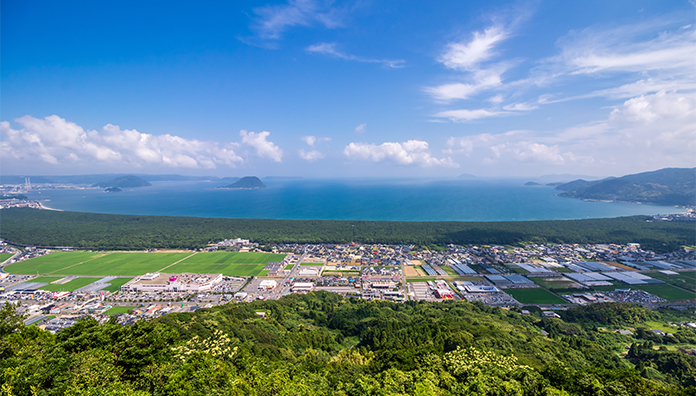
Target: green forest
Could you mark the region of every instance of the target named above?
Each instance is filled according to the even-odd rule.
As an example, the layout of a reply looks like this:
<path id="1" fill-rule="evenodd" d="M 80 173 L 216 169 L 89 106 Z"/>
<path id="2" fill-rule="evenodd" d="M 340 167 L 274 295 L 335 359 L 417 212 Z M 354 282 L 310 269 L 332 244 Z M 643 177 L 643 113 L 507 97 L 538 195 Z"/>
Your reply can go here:
<path id="1" fill-rule="evenodd" d="M 100 214 L 41 210 L 25 208 L 11 208 L 0 210 L 0 238 L 17 244 L 47 246 L 68 246 L 110 250 L 122 250 L 156 248 L 200 248 L 213 241 L 231 238 L 245 238 L 262 244 L 281 243 L 345 243 L 353 241 L 361 243 L 411 244 L 426 246 L 443 246 L 449 244 L 495 244 L 518 245 L 524 243 L 639 243 L 645 248 L 660 252 L 674 251 L 685 245 L 694 245 L 695 222 L 677 222 L 651 221 L 650 217 L 638 216 L 602 219 L 502 222 L 424 222 L 234 219 Z"/>
<path id="2" fill-rule="evenodd" d="M 653 311 L 625 304 L 600 304 L 575 309 L 563 314 L 565 319 L 542 318 L 537 312 L 527 315 L 475 303 L 457 301 L 396 303 L 345 298 L 321 291 L 304 295 L 290 295 L 276 301 L 258 301 L 247 304 L 230 304 L 188 313 L 175 313 L 125 326 L 112 320 L 102 324 L 88 317 L 54 335 L 33 326 L 27 328 L 9 303 L 0 312 L 0 395 L 427 395 L 597 395 L 696 395 L 696 357 L 675 351 L 672 345 L 696 343 L 696 331 L 682 327 L 669 336 L 658 336 L 641 325 L 646 320 L 684 319 L 678 311 Z M 614 325 L 638 328 L 633 336 L 620 335 L 606 328 Z M 624 352 L 624 358 L 618 358 L 618 349 Z"/>

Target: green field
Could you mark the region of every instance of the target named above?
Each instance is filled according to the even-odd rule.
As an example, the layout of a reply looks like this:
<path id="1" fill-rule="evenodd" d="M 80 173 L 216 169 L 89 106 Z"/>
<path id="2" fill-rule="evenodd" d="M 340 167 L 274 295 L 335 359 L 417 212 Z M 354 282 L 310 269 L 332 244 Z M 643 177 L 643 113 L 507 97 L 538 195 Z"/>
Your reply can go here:
<path id="1" fill-rule="evenodd" d="M 294 266 L 294 264 L 288 264 L 285 266 L 285 270 L 291 270 Z"/>
<path id="2" fill-rule="evenodd" d="M 69 291 L 73 291 L 80 288 L 95 282 L 101 278 L 95 277 L 80 277 L 63 284 L 51 284 L 41 287 L 41 290 L 52 291 L 50 292 Z"/>
<path id="3" fill-rule="evenodd" d="M 234 252 L 220 253 L 217 252 L 213 253 L 198 253 L 175 265 L 165 271 L 172 273 L 186 272 L 195 273 L 221 273 L 225 276 L 264 276 L 269 272 L 264 270 L 265 265 L 270 262 L 282 262 L 285 256 L 284 254 L 259 253 L 244 253 Z"/>
<path id="4" fill-rule="evenodd" d="M 553 290 L 560 289 L 575 289 L 579 288 L 578 284 L 572 281 L 568 280 L 545 280 L 548 278 L 538 277 L 530 277 L 529 279 L 538 285 L 544 288 Z M 549 278 L 552 279 L 562 279 L 560 278 Z"/>
<path id="5" fill-rule="evenodd" d="M 631 285 L 630 288 L 637 290 L 642 290 L 654 295 L 661 297 L 667 300 L 679 300 L 692 299 L 696 298 L 696 293 L 691 292 L 677 288 L 673 286 L 666 284 L 659 284 L 655 285 Z"/>
<path id="6" fill-rule="evenodd" d="M 7 253 L 0 253 L 0 263 L 1 263 L 13 256 L 13 254 Z"/>
<path id="7" fill-rule="evenodd" d="M 126 307 L 116 306 L 118 307 L 113 307 L 108 310 L 104 312 L 104 314 L 109 315 L 113 315 L 123 313 L 127 313 L 131 310 L 135 308 L 136 307 Z"/>
<path id="8" fill-rule="evenodd" d="M 647 273 L 647 275 L 652 277 L 666 282 L 670 284 L 696 292 L 696 279 L 693 278 L 693 272 L 680 272 L 679 275 L 668 275 L 658 272 Z"/>
<path id="9" fill-rule="evenodd" d="M 122 286 L 133 278 L 128 277 L 125 277 L 121 278 L 117 278 L 107 282 L 111 285 L 101 290 L 105 291 L 112 292 L 112 293 L 118 291 L 120 288 Z"/>
<path id="10" fill-rule="evenodd" d="M 56 277 L 52 276 L 42 276 L 35 278 L 28 281 L 28 282 L 41 283 L 50 283 L 58 280 L 63 278 L 65 277 L 60 276 Z"/>
<path id="11" fill-rule="evenodd" d="M 5 268 L 8 272 L 16 274 L 44 274 L 65 275 L 136 276 L 151 272 L 163 271 L 170 273 L 184 272 L 201 273 L 221 273 L 226 276 L 255 276 L 261 274 L 265 265 L 269 262 L 281 262 L 286 255 L 280 254 L 258 253 L 240 253 L 236 252 L 224 253 L 132 253 L 116 252 L 101 254 L 82 252 L 62 252 L 51 254 L 11 265 Z"/>
<path id="12" fill-rule="evenodd" d="M 65 268 L 76 264 L 94 259 L 99 254 L 88 252 L 57 252 L 28 260 L 12 264 L 4 268 L 7 272 L 15 274 L 50 274 Z"/>
<path id="13" fill-rule="evenodd" d="M 567 303 L 566 301 L 546 290 L 541 288 L 535 288 L 533 289 L 506 289 L 505 292 L 513 296 L 518 302 L 525 304 L 560 304 Z"/>

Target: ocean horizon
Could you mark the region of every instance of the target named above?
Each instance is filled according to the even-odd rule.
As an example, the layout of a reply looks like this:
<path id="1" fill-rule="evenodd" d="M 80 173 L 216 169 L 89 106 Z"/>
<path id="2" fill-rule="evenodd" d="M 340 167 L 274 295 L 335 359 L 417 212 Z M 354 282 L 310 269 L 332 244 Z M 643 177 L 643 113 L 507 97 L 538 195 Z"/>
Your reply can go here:
<path id="1" fill-rule="evenodd" d="M 126 188 L 121 192 L 108 193 L 99 188 L 31 191 L 26 195 L 52 209 L 81 212 L 117 214 L 227 218 L 289 219 L 294 220 L 371 220 L 394 221 L 507 221 L 562 220 L 676 213 L 683 211 L 677 207 L 624 203 L 586 201 L 555 196 L 559 191 L 547 186 L 524 186 L 523 180 L 331 179 L 264 180 L 267 189 L 244 190 L 216 189 L 228 183 L 217 181 L 152 182 L 152 186 L 139 188 Z"/>

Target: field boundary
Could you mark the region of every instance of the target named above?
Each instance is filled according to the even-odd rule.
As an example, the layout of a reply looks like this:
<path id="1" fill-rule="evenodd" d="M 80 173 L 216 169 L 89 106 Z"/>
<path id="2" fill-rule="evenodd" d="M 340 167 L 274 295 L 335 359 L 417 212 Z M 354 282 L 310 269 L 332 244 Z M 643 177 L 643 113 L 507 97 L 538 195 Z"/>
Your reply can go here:
<path id="1" fill-rule="evenodd" d="M 158 271 L 158 272 L 162 272 L 168 268 L 173 266 L 197 254 L 199 252 L 194 252 L 194 253 L 190 255 L 185 257 L 180 260 L 166 266 Z"/>

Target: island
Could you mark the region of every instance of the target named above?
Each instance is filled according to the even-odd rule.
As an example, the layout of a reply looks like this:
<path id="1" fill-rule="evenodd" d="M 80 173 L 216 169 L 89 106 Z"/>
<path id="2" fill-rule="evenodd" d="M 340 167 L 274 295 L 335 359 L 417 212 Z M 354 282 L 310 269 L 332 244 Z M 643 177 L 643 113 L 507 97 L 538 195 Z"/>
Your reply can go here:
<path id="1" fill-rule="evenodd" d="M 267 188 L 261 181 L 258 177 L 254 176 L 248 176 L 240 179 L 234 183 L 226 186 L 218 187 L 216 188 L 223 189 L 248 189 L 246 190 L 255 189 L 260 189 Z"/>
<path id="2" fill-rule="evenodd" d="M 524 184 L 524 186 L 541 186 L 541 184 L 539 183 L 534 182 L 530 181 Z"/>
<path id="3" fill-rule="evenodd" d="M 104 190 L 106 192 L 119 192 L 124 191 L 121 188 L 117 187 L 109 187 Z"/>
<path id="4" fill-rule="evenodd" d="M 152 185 L 148 182 L 138 177 L 130 175 L 125 175 L 127 176 L 122 176 L 106 181 L 93 184 L 92 187 L 113 188 L 111 187 L 124 188 L 132 188 L 150 186 Z"/>

